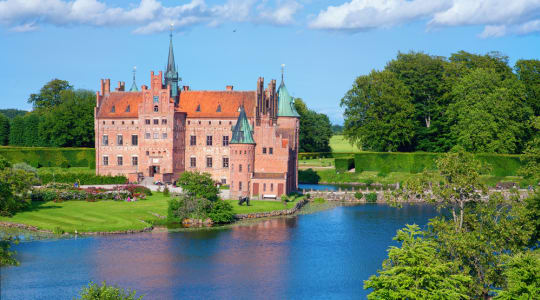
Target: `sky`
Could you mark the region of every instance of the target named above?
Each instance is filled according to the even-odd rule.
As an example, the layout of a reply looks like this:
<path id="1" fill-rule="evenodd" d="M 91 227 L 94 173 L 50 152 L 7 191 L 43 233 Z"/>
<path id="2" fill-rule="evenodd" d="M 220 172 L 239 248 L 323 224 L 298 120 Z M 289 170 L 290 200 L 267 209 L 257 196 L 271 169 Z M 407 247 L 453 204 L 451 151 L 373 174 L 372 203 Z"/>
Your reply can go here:
<path id="1" fill-rule="evenodd" d="M 226 85 L 233 85 L 235 90 L 255 90 L 258 77 L 280 81 L 281 65 L 285 64 L 285 82 L 290 93 L 303 99 L 310 108 L 328 115 L 333 124 L 343 124 L 340 100 L 351 87 L 356 77 L 381 69 L 400 52 L 419 51 L 433 55 L 447 56 L 460 50 L 481 54 L 497 50 L 509 56 L 511 66 L 519 59 L 540 59 L 540 0 L 338 0 L 332 1 L 310 0 L 215 0 L 115 0 L 0 0 L 0 82 L 3 88 L 0 98 L 0 108 L 32 109 L 26 99 L 53 78 L 67 80 L 76 88 L 98 90 L 100 78 L 110 78 L 112 87 L 125 80 L 127 86 L 131 86 L 133 66 L 137 67 L 136 80 L 139 87 L 143 84 L 149 85 L 150 72 L 164 70 L 167 60 L 170 25 L 173 24 L 173 41 L 176 60 L 182 83 L 195 90 L 224 90 Z"/>

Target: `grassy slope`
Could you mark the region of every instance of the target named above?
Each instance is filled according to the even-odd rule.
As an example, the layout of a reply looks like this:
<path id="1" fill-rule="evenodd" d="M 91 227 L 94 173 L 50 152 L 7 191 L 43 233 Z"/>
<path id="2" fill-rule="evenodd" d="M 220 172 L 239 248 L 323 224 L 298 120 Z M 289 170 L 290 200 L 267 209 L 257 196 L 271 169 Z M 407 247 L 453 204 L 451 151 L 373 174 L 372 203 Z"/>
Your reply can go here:
<path id="1" fill-rule="evenodd" d="M 352 145 L 345 139 L 343 135 L 335 135 L 331 137 L 330 142 L 330 146 L 332 150 L 332 152 L 342 153 L 343 152 L 357 152 L 362 151 L 356 147 Z"/>

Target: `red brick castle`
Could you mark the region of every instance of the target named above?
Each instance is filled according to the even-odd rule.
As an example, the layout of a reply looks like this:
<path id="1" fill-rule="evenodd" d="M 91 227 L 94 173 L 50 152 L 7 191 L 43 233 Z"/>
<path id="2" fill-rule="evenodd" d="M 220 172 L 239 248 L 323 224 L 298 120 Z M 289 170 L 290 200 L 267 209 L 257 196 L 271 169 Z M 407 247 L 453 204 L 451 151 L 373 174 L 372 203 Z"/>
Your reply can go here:
<path id="1" fill-rule="evenodd" d="M 124 82 L 119 82 L 118 87 L 111 91 L 110 79 L 102 80 L 95 110 L 96 174 L 126 175 L 130 181 L 139 181 L 149 177 L 156 181 L 173 182 L 182 172 L 194 170 L 210 173 L 214 180 L 230 185 L 231 197 L 241 196 L 276 197 L 297 190 L 299 116 L 294 107 L 292 98 L 289 94 L 282 79 L 280 86 L 276 89 L 276 81 L 272 79 L 265 90 L 263 77 L 258 79 L 255 91 L 234 91 L 232 85 L 221 91 L 191 90 L 189 86 L 179 86 L 179 77 L 175 63 L 171 36 L 166 74 L 151 72 L 150 87 L 144 85 L 138 90 L 134 74 L 131 88 L 127 92 Z"/>

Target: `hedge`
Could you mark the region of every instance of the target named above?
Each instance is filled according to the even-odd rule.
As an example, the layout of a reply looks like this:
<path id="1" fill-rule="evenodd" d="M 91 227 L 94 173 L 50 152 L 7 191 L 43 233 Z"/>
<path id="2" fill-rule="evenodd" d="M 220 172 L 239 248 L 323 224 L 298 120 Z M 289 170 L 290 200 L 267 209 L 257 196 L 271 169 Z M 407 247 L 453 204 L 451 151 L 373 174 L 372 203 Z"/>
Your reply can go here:
<path id="1" fill-rule="evenodd" d="M 421 152 L 407 153 L 387 153 L 363 152 L 354 154 L 354 163 L 356 172 L 369 171 L 374 171 L 382 173 L 397 172 L 419 173 L 425 170 L 436 170 L 436 160 L 444 154 L 442 153 L 425 153 Z M 519 155 L 499 154 L 474 154 L 482 162 L 489 164 L 491 168 L 490 175 L 499 176 L 516 176 L 517 172 L 521 165 Z"/>
<path id="2" fill-rule="evenodd" d="M 39 174 L 39 178 L 41 179 L 43 185 L 52 182 L 64 183 L 68 183 L 73 184 L 79 180 L 81 185 L 89 185 L 112 184 L 125 184 L 129 180 L 124 176 L 102 176 L 80 172 L 81 173 L 73 172 L 60 173 L 56 174 L 48 173 Z"/>
<path id="3" fill-rule="evenodd" d="M 91 148 L 64 148 L 30 147 L 22 147 L 0 146 L 0 155 L 4 157 L 9 161 L 13 163 L 24 162 L 36 168 L 43 167 L 89 167 L 93 169 L 95 168 L 95 149 Z"/>
<path id="4" fill-rule="evenodd" d="M 338 158 L 353 157 L 355 153 L 354 152 L 344 153 L 346 152 L 341 153 L 325 152 L 302 152 L 298 154 L 298 159 L 301 160 L 309 159 L 330 158 Z"/>
<path id="5" fill-rule="evenodd" d="M 335 168 L 337 172 L 346 172 L 354 168 L 355 165 L 354 158 L 350 157 L 348 158 L 336 158 L 335 161 Z"/>

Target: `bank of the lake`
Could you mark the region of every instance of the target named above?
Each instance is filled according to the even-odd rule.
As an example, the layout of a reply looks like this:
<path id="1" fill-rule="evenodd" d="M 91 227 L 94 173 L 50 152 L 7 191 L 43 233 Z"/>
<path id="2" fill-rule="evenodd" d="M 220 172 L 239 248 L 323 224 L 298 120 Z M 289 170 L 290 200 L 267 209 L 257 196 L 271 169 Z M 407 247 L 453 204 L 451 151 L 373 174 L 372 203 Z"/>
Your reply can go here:
<path id="1" fill-rule="evenodd" d="M 398 229 L 409 223 L 425 225 L 428 219 L 437 214 L 434 207 L 422 204 L 405 206 L 400 209 L 381 204 L 367 204 L 354 206 L 340 207 L 304 215 L 267 219 L 247 224 L 228 226 L 223 228 L 174 232 L 156 232 L 127 235 L 104 236 L 24 242 L 14 246 L 21 266 L 2 268 L 0 299 L 71 299 L 91 280 L 98 282 L 105 280 L 110 283 L 129 288 L 134 288 L 146 295 L 145 299 L 215 298 L 228 299 L 251 299 L 259 297 L 271 299 L 364 299 L 368 292 L 363 290 L 363 281 L 376 272 L 385 258 L 387 248 L 395 243 L 392 239 Z"/>

